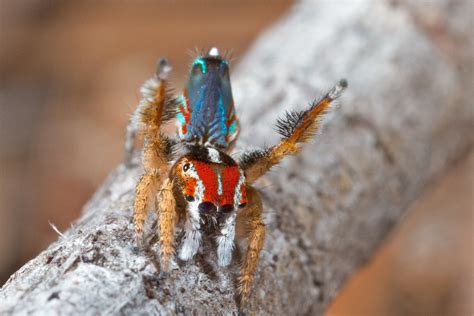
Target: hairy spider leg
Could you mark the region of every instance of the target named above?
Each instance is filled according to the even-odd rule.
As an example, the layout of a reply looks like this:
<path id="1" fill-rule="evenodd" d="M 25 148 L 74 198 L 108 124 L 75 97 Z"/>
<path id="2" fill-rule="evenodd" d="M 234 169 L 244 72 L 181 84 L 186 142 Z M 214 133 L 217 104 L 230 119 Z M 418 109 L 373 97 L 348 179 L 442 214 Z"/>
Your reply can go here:
<path id="1" fill-rule="evenodd" d="M 246 207 L 239 211 L 236 222 L 237 238 L 240 239 L 247 238 L 247 248 L 245 252 L 241 266 L 241 272 L 238 278 L 238 286 L 239 306 L 241 309 L 246 307 L 250 296 L 252 285 L 259 261 L 259 256 L 264 244 L 265 236 L 265 226 L 261 217 L 263 209 L 261 197 L 257 190 L 250 186 L 247 186 L 248 203 Z"/>
<path id="2" fill-rule="evenodd" d="M 134 205 L 134 225 L 138 243 L 140 246 L 143 235 L 144 223 L 151 206 L 155 206 L 155 201 L 156 193 L 161 187 L 163 182 L 167 177 L 169 170 L 169 162 L 172 158 L 172 141 L 161 133 L 160 129 L 163 122 L 172 118 L 173 114 L 173 101 L 169 94 L 167 85 L 166 76 L 171 68 L 165 60 L 161 60 L 158 66 L 155 76 L 144 83 L 141 88 L 142 99 L 139 104 L 132 118 L 132 124 L 137 128 L 129 128 L 130 131 L 142 129 L 145 139 L 145 143 L 142 156 L 144 172 L 136 187 L 136 193 Z"/>
<path id="3" fill-rule="evenodd" d="M 147 121 L 151 120 L 155 121 L 160 119 L 169 120 L 169 116 L 173 114 L 172 104 L 177 102 L 170 98 L 169 88 L 166 80 L 172 68 L 171 66 L 165 58 L 161 58 L 158 62 L 154 76 L 145 82 L 142 86 L 140 90 L 142 97 L 138 105 L 135 109 L 127 125 L 126 129 L 124 145 L 124 156 L 123 161 L 125 165 L 129 166 L 132 161 L 135 143 L 137 136 L 140 136 L 140 130 L 145 135 L 144 125 L 148 125 Z M 158 112 L 153 115 L 150 103 L 159 102 L 157 94 L 160 93 L 165 94 L 166 100 L 162 100 L 167 102 L 166 106 L 160 108 L 156 107 L 155 108 Z"/>
<path id="4" fill-rule="evenodd" d="M 320 120 L 333 101 L 340 97 L 343 91 L 347 86 L 346 80 L 340 80 L 340 82 L 329 91 L 323 98 L 318 101 L 313 103 L 309 109 L 299 112 L 293 111 L 287 112 L 285 116 L 277 121 L 276 128 L 278 132 L 282 135 L 282 139 L 278 144 L 267 149 L 254 150 L 249 152 L 244 153 L 239 162 L 242 169 L 245 170 L 247 177 L 247 183 L 252 183 L 267 172 L 273 166 L 279 163 L 285 156 L 297 154 L 301 149 L 300 145 L 310 140 L 318 132 L 320 125 Z"/>
<path id="5" fill-rule="evenodd" d="M 156 208 L 158 219 L 159 240 L 161 253 L 161 258 L 162 268 L 166 273 L 169 269 L 169 262 L 175 250 L 174 245 L 174 236 L 175 228 L 178 222 L 178 218 L 176 210 L 176 201 L 173 192 L 173 181 L 169 179 L 164 180 L 161 188 L 157 195 L 160 202 L 159 207 L 157 204 Z"/>

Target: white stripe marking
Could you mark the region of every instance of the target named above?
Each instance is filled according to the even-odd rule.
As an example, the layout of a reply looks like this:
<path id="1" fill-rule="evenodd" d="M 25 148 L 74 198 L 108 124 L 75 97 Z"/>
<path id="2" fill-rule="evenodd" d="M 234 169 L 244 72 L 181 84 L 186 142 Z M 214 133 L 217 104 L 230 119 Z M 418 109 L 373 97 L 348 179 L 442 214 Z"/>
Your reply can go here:
<path id="1" fill-rule="evenodd" d="M 220 155 L 219 151 L 213 148 L 208 148 L 208 157 L 211 162 L 216 163 L 221 163 L 222 161 L 220 159 Z"/>
<path id="2" fill-rule="evenodd" d="M 223 193 L 222 181 L 222 177 L 221 174 L 218 174 L 217 177 L 218 186 L 218 190 L 217 191 L 219 196 L 221 196 Z"/>

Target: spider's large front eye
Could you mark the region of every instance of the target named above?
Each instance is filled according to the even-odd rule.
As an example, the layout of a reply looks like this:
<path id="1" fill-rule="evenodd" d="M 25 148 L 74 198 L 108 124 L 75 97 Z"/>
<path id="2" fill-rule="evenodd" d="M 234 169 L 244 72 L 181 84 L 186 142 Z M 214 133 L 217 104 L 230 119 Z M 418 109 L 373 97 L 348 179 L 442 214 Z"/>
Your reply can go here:
<path id="1" fill-rule="evenodd" d="M 183 171 L 186 172 L 189 170 L 190 166 L 190 164 L 189 163 L 185 163 L 183 166 Z"/>

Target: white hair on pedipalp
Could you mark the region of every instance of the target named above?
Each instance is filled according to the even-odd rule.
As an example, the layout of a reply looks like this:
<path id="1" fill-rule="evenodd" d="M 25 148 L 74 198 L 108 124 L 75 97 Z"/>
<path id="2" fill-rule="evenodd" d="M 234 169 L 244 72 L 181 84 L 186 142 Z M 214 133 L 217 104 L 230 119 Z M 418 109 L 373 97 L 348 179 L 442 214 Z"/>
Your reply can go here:
<path id="1" fill-rule="evenodd" d="M 234 211 L 226 220 L 221 230 L 221 234 L 217 238 L 217 243 L 218 249 L 217 247 L 218 262 L 219 266 L 227 266 L 231 263 L 232 257 L 232 253 L 234 246 L 235 232 L 235 228 L 236 212 Z"/>
<path id="2" fill-rule="evenodd" d="M 185 261 L 191 259 L 196 254 L 199 249 L 201 242 L 202 238 L 198 223 L 196 228 L 196 222 L 190 218 L 187 219 L 185 226 L 185 234 L 182 241 L 181 247 L 179 253 L 179 258 Z"/>
<path id="3" fill-rule="evenodd" d="M 188 214 L 185 226 L 185 233 L 179 253 L 179 258 L 182 260 L 188 260 L 192 258 L 196 254 L 199 249 L 201 242 L 202 237 L 200 232 L 201 220 L 199 210 L 199 205 L 202 201 L 204 194 L 205 188 L 203 183 L 200 179 L 196 170 L 192 164 L 191 165 L 187 172 L 192 178 L 196 179 L 197 187 L 195 192 L 194 201 L 188 203 L 186 209 Z"/>

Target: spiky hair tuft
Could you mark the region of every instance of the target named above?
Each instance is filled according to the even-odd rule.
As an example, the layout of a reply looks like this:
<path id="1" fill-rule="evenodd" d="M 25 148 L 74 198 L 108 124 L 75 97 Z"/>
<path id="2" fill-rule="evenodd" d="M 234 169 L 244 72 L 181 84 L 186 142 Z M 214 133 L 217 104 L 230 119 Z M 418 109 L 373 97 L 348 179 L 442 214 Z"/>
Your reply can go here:
<path id="1" fill-rule="evenodd" d="M 278 118 L 275 127 L 276 131 L 284 138 L 287 138 L 291 136 L 296 128 L 297 128 L 304 118 L 308 111 L 300 111 L 290 110 L 285 113 L 283 117 Z"/>
<path id="2" fill-rule="evenodd" d="M 308 110 L 300 111 L 287 111 L 284 116 L 278 119 L 275 127 L 277 132 L 285 139 L 291 140 L 292 142 L 297 143 L 305 142 L 312 138 L 319 128 L 320 120 L 331 104 L 334 100 L 340 97 L 343 91 L 347 86 L 347 80 L 342 79 L 320 99 L 313 102 Z"/>
<path id="3" fill-rule="evenodd" d="M 262 149 L 256 149 L 247 151 L 243 153 L 239 160 L 239 166 L 244 169 L 245 169 L 249 166 L 253 165 L 256 162 L 262 159 L 268 158 L 270 155 L 270 150 L 269 148 L 266 148 Z"/>

